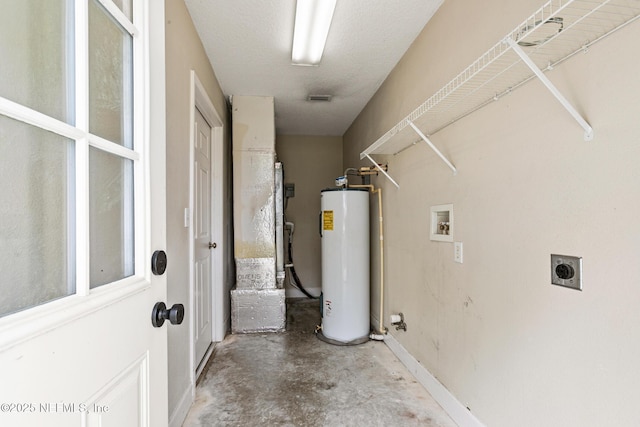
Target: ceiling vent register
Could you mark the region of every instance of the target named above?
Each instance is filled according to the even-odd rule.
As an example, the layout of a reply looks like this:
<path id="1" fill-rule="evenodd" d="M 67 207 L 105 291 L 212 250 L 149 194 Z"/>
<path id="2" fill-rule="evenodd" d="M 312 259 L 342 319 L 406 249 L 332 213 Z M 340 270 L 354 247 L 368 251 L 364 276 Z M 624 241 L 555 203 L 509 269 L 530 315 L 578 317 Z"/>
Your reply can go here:
<path id="1" fill-rule="evenodd" d="M 333 96 L 329 95 L 308 95 L 307 100 L 307 101 L 314 102 L 330 102 Z"/>

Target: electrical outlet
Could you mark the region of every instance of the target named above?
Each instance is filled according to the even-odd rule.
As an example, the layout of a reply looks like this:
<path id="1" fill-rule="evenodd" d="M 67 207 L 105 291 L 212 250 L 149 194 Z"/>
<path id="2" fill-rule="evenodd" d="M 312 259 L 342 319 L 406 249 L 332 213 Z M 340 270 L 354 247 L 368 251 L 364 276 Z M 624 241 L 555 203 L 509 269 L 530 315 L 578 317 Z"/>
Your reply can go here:
<path id="1" fill-rule="evenodd" d="M 454 261 L 458 263 L 463 263 L 463 243 L 461 242 L 454 242 Z"/>
<path id="2" fill-rule="evenodd" d="M 580 257 L 551 254 L 551 283 L 553 284 L 582 291 L 582 258 Z"/>

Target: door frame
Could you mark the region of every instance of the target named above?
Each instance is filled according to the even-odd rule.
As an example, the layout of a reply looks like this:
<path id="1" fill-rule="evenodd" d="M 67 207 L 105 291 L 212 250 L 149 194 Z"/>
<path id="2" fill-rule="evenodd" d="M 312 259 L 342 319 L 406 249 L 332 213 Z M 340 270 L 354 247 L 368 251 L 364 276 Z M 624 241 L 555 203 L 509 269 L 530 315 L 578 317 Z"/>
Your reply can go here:
<path id="1" fill-rule="evenodd" d="M 194 166 L 196 137 L 195 132 L 196 108 L 211 126 L 211 202 L 211 240 L 217 243 L 217 248 L 211 252 L 212 260 L 211 273 L 212 323 L 212 342 L 222 341 L 226 332 L 226 323 L 224 317 L 224 255 L 225 251 L 224 224 L 224 123 L 194 70 L 190 71 L 190 145 L 189 208 L 189 297 L 191 308 L 195 307 L 195 280 L 194 261 L 195 255 L 193 231 L 193 222 L 195 202 L 195 171 Z M 190 367 L 194 397 L 197 377 L 201 372 L 213 351 L 213 345 L 205 355 L 199 370 L 195 359 L 195 317 L 193 308 L 189 314 Z"/>

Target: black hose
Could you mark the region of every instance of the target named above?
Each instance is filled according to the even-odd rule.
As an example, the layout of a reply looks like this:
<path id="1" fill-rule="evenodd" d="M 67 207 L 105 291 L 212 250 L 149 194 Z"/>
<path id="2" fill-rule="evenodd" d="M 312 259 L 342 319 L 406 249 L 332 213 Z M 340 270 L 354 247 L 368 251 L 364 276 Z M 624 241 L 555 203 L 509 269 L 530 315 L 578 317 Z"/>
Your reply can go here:
<path id="1" fill-rule="evenodd" d="M 318 297 L 314 296 L 307 291 L 302 285 L 301 281 L 297 274 L 293 265 L 292 248 L 292 244 L 291 239 L 289 239 L 288 246 L 288 262 L 291 266 L 289 268 L 294 281 L 297 288 L 310 299 L 318 299 Z"/>

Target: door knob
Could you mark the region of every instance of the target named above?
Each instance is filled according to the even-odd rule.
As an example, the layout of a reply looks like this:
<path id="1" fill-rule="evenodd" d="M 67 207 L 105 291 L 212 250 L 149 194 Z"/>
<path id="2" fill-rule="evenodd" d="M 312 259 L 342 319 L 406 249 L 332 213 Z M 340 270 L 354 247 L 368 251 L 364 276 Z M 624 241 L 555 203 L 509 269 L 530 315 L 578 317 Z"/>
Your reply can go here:
<path id="1" fill-rule="evenodd" d="M 164 324 L 165 320 L 169 320 L 172 325 L 181 324 L 184 318 L 185 310 L 183 304 L 175 304 L 170 308 L 168 310 L 164 302 L 159 302 L 154 305 L 152 312 L 151 320 L 154 327 L 160 327 Z"/>
<path id="2" fill-rule="evenodd" d="M 214 249 L 217 248 L 217 244 L 215 242 L 211 242 L 208 244 L 209 248 L 209 249 L 214 248 Z"/>

